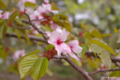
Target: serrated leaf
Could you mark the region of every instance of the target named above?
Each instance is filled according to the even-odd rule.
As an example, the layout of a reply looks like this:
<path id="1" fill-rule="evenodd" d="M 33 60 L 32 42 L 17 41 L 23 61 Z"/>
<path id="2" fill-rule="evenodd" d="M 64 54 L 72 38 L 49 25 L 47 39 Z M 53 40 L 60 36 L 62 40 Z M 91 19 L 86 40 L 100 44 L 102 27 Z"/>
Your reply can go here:
<path id="1" fill-rule="evenodd" d="M 113 54 L 115 54 L 114 50 L 104 42 L 102 40 L 95 38 L 92 39 L 88 42 L 91 43 L 96 44 L 100 46 L 109 52 Z"/>
<path id="2" fill-rule="evenodd" d="M 25 56 L 21 58 L 18 62 L 18 67 L 21 79 L 23 79 L 31 73 L 33 68 L 34 68 L 34 66 L 37 61 L 40 57 L 37 55 L 27 55 L 29 56 Z"/>
<path id="3" fill-rule="evenodd" d="M 44 58 L 39 58 L 36 62 L 32 71 L 31 75 L 34 80 L 38 80 L 43 76 L 44 76 L 48 67 L 48 61 L 46 57 Z"/>
<path id="4" fill-rule="evenodd" d="M 106 67 L 110 68 L 111 66 L 111 62 L 112 64 L 111 59 L 109 53 L 107 51 L 103 50 L 102 52 L 98 54 L 102 61 L 106 66 Z"/>
<path id="5" fill-rule="evenodd" d="M 25 7 L 32 7 L 34 9 L 38 8 L 37 7 L 37 5 L 33 3 L 29 2 L 25 2 L 24 6 L 25 4 Z"/>
<path id="6" fill-rule="evenodd" d="M 58 10 L 59 12 L 59 10 L 55 3 L 52 2 L 51 4 L 52 6 L 52 10 Z"/>
<path id="7" fill-rule="evenodd" d="M 5 10 L 7 6 L 5 4 L 2 0 L 0 0 L 0 7 L 4 10 Z"/>

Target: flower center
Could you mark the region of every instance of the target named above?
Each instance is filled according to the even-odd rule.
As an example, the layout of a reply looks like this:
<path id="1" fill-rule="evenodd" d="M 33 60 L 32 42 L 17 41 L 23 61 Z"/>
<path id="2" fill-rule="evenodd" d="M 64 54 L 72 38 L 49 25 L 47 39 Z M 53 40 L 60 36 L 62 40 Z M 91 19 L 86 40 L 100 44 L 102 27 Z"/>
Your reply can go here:
<path id="1" fill-rule="evenodd" d="M 70 46 L 71 51 L 73 52 L 73 46 Z"/>
<path id="2" fill-rule="evenodd" d="M 64 42 L 59 39 L 57 41 L 58 46 L 59 45 Z"/>

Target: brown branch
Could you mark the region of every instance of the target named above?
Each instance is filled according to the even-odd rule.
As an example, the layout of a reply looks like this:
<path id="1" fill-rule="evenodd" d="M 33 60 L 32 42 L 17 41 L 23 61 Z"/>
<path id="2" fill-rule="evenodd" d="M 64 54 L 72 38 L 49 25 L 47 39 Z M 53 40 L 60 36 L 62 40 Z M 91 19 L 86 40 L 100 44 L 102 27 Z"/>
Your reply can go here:
<path id="1" fill-rule="evenodd" d="M 31 26 L 41 34 L 43 34 L 41 35 L 45 38 L 44 39 L 48 40 L 49 38 L 45 32 L 35 26 L 35 24 L 31 22 L 29 15 L 25 14 L 28 18 L 29 21 L 22 21 L 24 22 L 31 25 Z"/>
<path id="2" fill-rule="evenodd" d="M 42 38 L 30 35 L 29 36 L 30 40 L 40 41 L 45 43 L 49 43 L 47 41 Z M 14 33 L 10 34 L 8 33 L 7 32 L 5 36 L 8 37 L 13 37 L 18 38 L 18 36 Z M 22 39 L 27 39 L 23 36 L 21 36 Z"/>
<path id="3" fill-rule="evenodd" d="M 92 79 L 85 70 L 82 69 L 78 66 L 68 57 L 64 58 L 64 60 L 65 60 L 75 69 L 83 75 L 86 79 L 87 80 L 92 80 Z M 64 54 L 61 55 L 66 56 Z"/>
<path id="4" fill-rule="evenodd" d="M 95 74 L 101 72 L 105 72 L 116 71 L 120 70 L 120 68 L 115 68 L 117 69 L 103 69 L 99 70 L 89 73 L 89 75 Z"/>
<path id="5" fill-rule="evenodd" d="M 13 25 L 11 26 L 18 29 L 30 29 L 30 27 L 20 27 Z"/>
<path id="6" fill-rule="evenodd" d="M 62 57 L 54 56 L 53 55 L 53 59 L 64 59 L 68 57 L 65 56 L 60 56 Z"/>

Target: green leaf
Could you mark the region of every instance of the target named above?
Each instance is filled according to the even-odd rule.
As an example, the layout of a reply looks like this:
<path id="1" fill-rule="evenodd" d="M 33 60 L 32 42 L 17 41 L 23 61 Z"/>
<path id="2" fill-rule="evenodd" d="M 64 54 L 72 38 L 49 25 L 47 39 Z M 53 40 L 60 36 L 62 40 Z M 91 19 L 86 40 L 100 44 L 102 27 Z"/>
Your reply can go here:
<path id="1" fill-rule="evenodd" d="M 44 58 L 39 58 L 36 62 L 35 64 L 32 72 L 31 75 L 34 80 L 38 80 L 43 76 L 44 76 L 48 67 L 48 61 L 46 57 Z"/>
<path id="2" fill-rule="evenodd" d="M 98 53 L 102 52 L 102 51 L 105 49 L 101 47 L 96 44 L 90 44 L 89 42 L 88 46 L 93 52 Z"/>
<path id="3" fill-rule="evenodd" d="M 18 15 L 19 17 L 20 13 L 19 12 L 15 10 L 10 16 L 9 18 L 9 22 L 13 23 L 13 22 Z"/>
<path id="4" fill-rule="evenodd" d="M 7 22 L 4 22 L 4 27 L 3 31 L 2 38 L 4 37 L 7 31 L 8 27 Z"/>
<path id="5" fill-rule="evenodd" d="M 40 57 L 37 55 L 27 55 L 29 56 L 25 56 L 21 58 L 18 62 L 18 67 L 21 79 L 23 79 L 27 76 L 33 71 L 30 70 L 34 69 L 34 66 L 37 61 L 37 59 L 38 61 Z"/>
<path id="6" fill-rule="evenodd" d="M 59 10 L 55 3 L 52 2 L 51 4 L 52 6 L 52 10 L 58 10 L 59 12 Z"/>
<path id="7" fill-rule="evenodd" d="M 15 21 L 21 25 L 23 24 L 22 20 L 18 18 L 16 18 Z"/>
<path id="8" fill-rule="evenodd" d="M 82 66 L 82 65 L 81 61 L 79 61 L 73 58 L 70 59 L 74 62 L 74 63 L 80 67 Z"/>
<path id="9" fill-rule="evenodd" d="M 106 67 L 110 68 L 111 66 L 111 62 L 112 64 L 111 59 L 109 53 L 107 51 L 103 50 L 102 52 L 98 54 L 102 61 L 106 66 Z"/>
<path id="10" fill-rule="evenodd" d="M 2 0 L 0 0 L 0 7 L 4 10 L 5 10 L 7 6 L 5 4 Z"/>
<path id="11" fill-rule="evenodd" d="M 46 47 L 46 49 L 47 51 L 53 48 L 54 48 L 54 46 L 50 44 Z"/>
<path id="12" fill-rule="evenodd" d="M 92 39 L 88 42 L 91 43 L 96 44 L 100 46 L 109 52 L 113 54 L 115 54 L 114 50 L 104 42 L 102 40 L 95 38 Z"/>
<path id="13" fill-rule="evenodd" d="M 89 58 L 87 58 L 88 61 L 91 67 L 95 69 L 98 69 L 98 65 L 96 64 L 94 60 L 92 60 Z"/>
<path id="14" fill-rule="evenodd" d="M 109 40 L 109 44 L 111 48 L 112 47 L 114 49 L 118 47 L 117 41 L 118 39 L 118 33 L 114 34 L 113 34 Z"/>
<path id="15" fill-rule="evenodd" d="M 37 7 L 37 5 L 33 3 L 29 2 L 25 2 L 24 6 L 25 4 L 25 7 L 32 7 L 34 9 L 38 8 Z"/>
<path id="16" fill-rule="evenodd" d="M 85 44 L 81 44 L 82 50 L 83 51 L 79 54 L 82 56 L 83 58 L 83 56 L 88 49 L 87 45 Z"/>
<path id="17" fill-rule="evenodd" d="M 54 22 L 55 22 L 59 25 L 64 28 L 68 31 L 71 32 L 72 28 L 72 25 L 69 21 L 67 16 L 63 14 L 57 14 L 52 18 Z"/>
<path id="18" fill-rule="evenodd" d="M 2 22 L 0 22 L 0 39 L 4 38 L 3 37 L 4 25 L 4 21 Z"/>
<path id="19" fill-rule="evenodd" d="M 99 29 L 95 29 L 90 33 L 96 38 L 102 39 L 102 35 L 101 34 L 98 30 Z"/>
<path id="20" fill-rule="evenodd" d="M 8 53 L 2 45 L 0 47 L 0 58 L 5 59 L 6 59 L 9 54 Z"/>

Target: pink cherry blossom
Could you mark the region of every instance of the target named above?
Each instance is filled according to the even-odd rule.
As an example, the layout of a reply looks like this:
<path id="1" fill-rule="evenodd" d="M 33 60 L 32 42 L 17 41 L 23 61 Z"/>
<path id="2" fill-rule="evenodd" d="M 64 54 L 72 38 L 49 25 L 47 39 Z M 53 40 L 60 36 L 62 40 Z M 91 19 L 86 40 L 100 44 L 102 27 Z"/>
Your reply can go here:
<path id="1" fill-rule="evenodd" d="M 30 19 L 32 20 L 39 19 L 43 19 L 43 18 L 37 10 L 35 10 L 33 14 L 30 15 Z"/>
<path id="2" fill-rule="evenodd" d="M 4 12 L 1 10 L 0 11 L 0 18 L 4 19 L 8 19 L 10 14 L 9 12 L 2 13 Z"/>
<path id="3" fill-rule="evenodd" d="M 45 5 L 46 4 L 49 4 L 49 0 L 44 0 Z"/>
<path id="4" fill-rule="evenodd" d="M 72 55 L 70 56 L 78 60 L 80 59 L 73 53 L 79 53 L 83 50 L 82 49 L 79 45 L 79 42 L 76 40 L 74 40 L 68 43 L 68 44 L 71 50 L 71 53 L 68 54 Z"/>
<path id="5" fill-rule="evenodd" d="M 14 54 L 14 56 L 12 56 L 16 59 L 19 59 L 19 57 L 23 57 L 25 54 L 25 50 L 17 50 Z"/>
<path id="6" fill-rule="evenodd" d="M 41 14 L 48 13 L 51 11 L 51 5 L 49 4 L 42 4 L 42 6 L 39 6 L 37 9 Z"/>
<path id="7" fill-rule="evenodd" d="M 61 32 L 61 33 L 57 31 L 53 31 L 50 35 L 52 37 L 49 38 L 48 43 L 49 43 L 55 46 L 55 48 L 57 52 L 58 56 L 60 56 L 63 51 L 70 52 L 71 52 L 71 50 L 69 46 L 65 43 L 64 42 L 67 38 L 67 33 L 64 28 Z"/>

